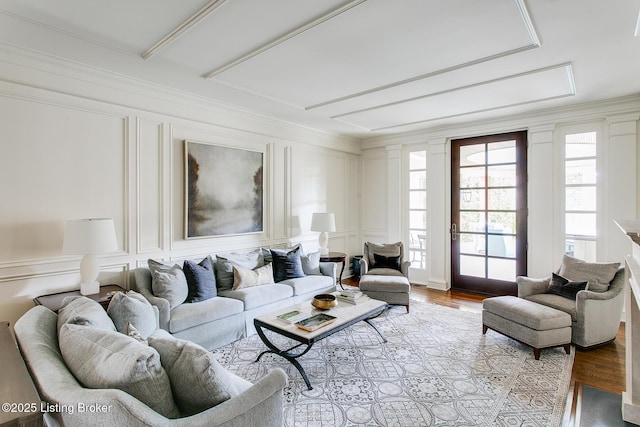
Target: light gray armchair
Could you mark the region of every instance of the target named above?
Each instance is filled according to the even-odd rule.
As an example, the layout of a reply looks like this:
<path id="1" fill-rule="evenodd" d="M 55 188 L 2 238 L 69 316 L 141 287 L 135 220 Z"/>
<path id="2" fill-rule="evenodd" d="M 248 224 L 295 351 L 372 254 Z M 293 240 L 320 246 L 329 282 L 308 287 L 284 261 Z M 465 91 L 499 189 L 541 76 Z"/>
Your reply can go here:
<path id="1" fill-rule="evenodd" d="M 359 285 L 360 290 L 371 298 L 381 300 L 394 305 L 402 305 L 406 307 L 407 312 L 409 312 L 410 294 L 410 284 L 408 276 L 410 261 L 404 261 L 404 251 L 402 243 L 381 244 L 369 242 L 364 242 L 364 253 L 360 263 L 361 275 Z"/>
<path id="2" fill-rule="evenodd" d="M 585 280 L 590 282 L 587 289 L 578 291 L 575 299 L 569 298 L 548 292 L 551 277 L 540 279 L 534 279 L 522 276 L 517 277 L 518 297 L 522 298 L 566 312 L 572 316 L 572 342 L 579 347 L 591 347 L 609 342 L 615 339 L 620 324 L 624 302 L 624 269 L 615 263 L 586 263 L 566 255 L 558 274 L 573 281 Z M 613 279 L 603 285 L 602 277 L 610 277 L 613 271 Z M 600 288 L 594 291 L 589 288 Z"/>

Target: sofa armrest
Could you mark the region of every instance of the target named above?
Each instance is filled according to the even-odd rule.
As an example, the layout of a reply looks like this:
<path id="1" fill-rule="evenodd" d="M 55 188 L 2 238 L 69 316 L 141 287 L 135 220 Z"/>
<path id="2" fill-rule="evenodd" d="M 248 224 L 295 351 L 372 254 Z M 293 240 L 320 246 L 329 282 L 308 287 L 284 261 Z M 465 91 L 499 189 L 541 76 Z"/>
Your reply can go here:
<path id="1" fill-rule="evenodd" d="M 537 279 L 531 278 L 524 276 L 517 276 L 516 280 L 518 291 L 518 297 L 523 298 L 533 295 L 538 294 L 545 293 L 547 290 L 550 283 L 551 277 L 541 279 Z"/>
<path id="2" fill-rule="evenodd" d="M 367 258 L 363 257 L 359 260 L 360 266 L 360 275 L 363 276 L 367 274 L 369 269 Z"/>
<path id="3" fill-rule="evenodd" d="M 409 261 L 404 261 L 401 266 L 401 271 L 404 276 L 408 278 L 409 274 L 409 269 L 411 265 L 411 262 Z"/>
<path id="4" fill-rule="evenodd" d="M 320 271 L 323 275 L 328 276 L 332 278 L 334 283 L 336 282 L 337 270 L 337 263 L 333 262 L 320 262 Z"/>
<path id="5" fill-rule="evenodd" d="M 159 327 L 166 330 L 169 330 L 170 313 L 170 305 L 168 300 L 153 295 L 152 288 L 152 277 L 149 269 L 145 268 L 137 268 L 133 271 L 134 277 L 135 287 L 139 293 L 143 295 L 151 304 L 157 308 L 158 312 Z"/>

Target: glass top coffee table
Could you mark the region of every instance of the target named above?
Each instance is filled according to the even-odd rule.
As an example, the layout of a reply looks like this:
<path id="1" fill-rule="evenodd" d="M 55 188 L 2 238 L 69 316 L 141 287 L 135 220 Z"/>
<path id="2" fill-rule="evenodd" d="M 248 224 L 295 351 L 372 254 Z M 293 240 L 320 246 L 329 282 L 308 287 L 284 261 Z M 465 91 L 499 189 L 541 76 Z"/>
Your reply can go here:
<path id="1" fill-rule="evenodd" d="M 364 301 L 354 304 L 339 301 L 337 306 L 328 310 L 318 310 L 311 305 L 311 301 L 307 301 L 260 316 L 254 319 L 254 325 L 259 336 L 268 349 L 257 356 L 256 363 L 265 353 L 274 353 L 284 358 L 294 365 L 303 378 L 309 390 L 313 390 L 305 370 L 296 359 L 304 355 L 312 348 L 313 344 L 327 337 L 359 322 L 363 321 L 370 325 L 380 336 L 383 342 L 388 342 L 381 332 L 370 320 L 384 312 L 388 303 L 368 298 Z M 307 331 L 298 327 L 294 324 L 281 320 L 276 316 L 295 310 L 311 315 L 322 313 L 335 317 L 334 321 L 313 331 Z M 266 337 L 265 330 L 269 330 L 298 342 L 299 343 L 287 349 L 280 349 Z"/>

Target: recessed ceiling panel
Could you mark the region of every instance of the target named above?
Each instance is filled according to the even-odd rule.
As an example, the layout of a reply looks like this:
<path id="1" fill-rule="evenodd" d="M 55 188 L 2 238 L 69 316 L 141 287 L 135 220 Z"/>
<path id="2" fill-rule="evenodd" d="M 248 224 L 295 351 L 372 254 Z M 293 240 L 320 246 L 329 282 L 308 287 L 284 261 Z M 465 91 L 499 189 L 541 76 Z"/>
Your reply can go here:
<path id="1" fill-rule="evenodd" d="M 570 96 L 575 94 L 572 73 L 569 64 L 542 70 L 538 70 L 484 83 L 427 95 L 403 102 L 396 103 L 367 110 L 335 117 L 336 119 L 357 127 L 374 131 L 461 115 L 465 115 L 513 106 Z"/>
<path id="2" fill-rule="evenodd" d="M 164 49 L 159 55 L 162 59 L 177 63 L 188 64 L 202 74 L 222 66 L 293 30 L 302 23 L 312 20 L 343 4 L 346 0 L 325 0 L 321 1 L 311 0 L 227 0 L 201 23 L 195 26 Z"/>
<path id="3" fill-rule="evenodd" d="M 76 0 L 1 0 L 0 11 L 10 11 L 11 15 L 25 18 L 32 22 L 86 39 L 133 53 L 139 54 L 202 7 L 209 0 L 118 0 L 98 1 Z"/>
<path id="4" fill-rule="evenodd" d="M 217 81 L 290 104 L 306 107 L 335 101 L 420 77 L 498 57 L 533 46 L 537 43 L 520 1 L 490 0 L 481 2 L 470 0 L 440 2 L 417 0 L 405 0 L 398 2 L 379 0 L 369 0 L 297 36 L 214 77 Z"/>

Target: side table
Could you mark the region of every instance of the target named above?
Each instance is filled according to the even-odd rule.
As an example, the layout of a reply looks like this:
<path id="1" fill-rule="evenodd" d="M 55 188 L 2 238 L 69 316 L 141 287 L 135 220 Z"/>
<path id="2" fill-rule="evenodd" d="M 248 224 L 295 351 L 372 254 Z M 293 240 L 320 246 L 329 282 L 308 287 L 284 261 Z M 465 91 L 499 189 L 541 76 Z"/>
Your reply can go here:
<path id="1" fill-rule="evenodd" d="M 343 290 L 344 288 L 342 282 L 342 275 L 344 271 L 346 263 L 346 254 L 338 252 L 330 252 L 320 256 L 320 262 L 341 262 L 342 266 L 339 274 L 338 283 Z"/>
<path id="2" fill-rule="evenodd" d="M 79 290 L 72 290 L 74 291 L 69 291 L 45 295 L 39 296 L 33 300 L 36 305 L 42 305 L 57 313 L 61 306 L 64 299 L 69 296 L 82 296 Z M 115 284 L 100 286 L 100 292 L 96 294 L 86 295 L 85 296 L 94 300 L 102 305 L 102 307 L 106 310 L 113 295 L 118 291 L 125 292 L 125 289 Z"/>

